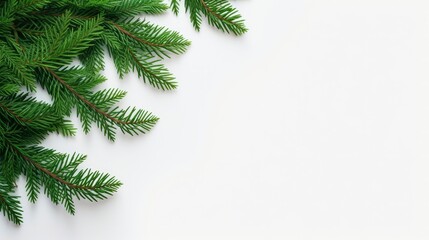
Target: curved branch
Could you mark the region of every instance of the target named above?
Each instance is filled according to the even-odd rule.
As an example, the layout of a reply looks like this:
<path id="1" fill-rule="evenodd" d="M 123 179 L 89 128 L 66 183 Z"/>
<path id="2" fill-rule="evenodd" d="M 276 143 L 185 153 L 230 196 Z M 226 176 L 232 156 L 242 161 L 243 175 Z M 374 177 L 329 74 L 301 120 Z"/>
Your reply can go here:
<path id="1" fill-rule="evenodd" d="M 231 25 L 237 25 L 233 22 L 232 22 L 218 14 L 209 7 L 205 1 L 206 0 L 200 0 L 200 1 L 203 6 L 207 11 L 209 13 L 214 16 L 221 21 L 223 21 Z"/>
<path id="2" fill-rule="evenodd" d="M 36 168 L 46 174 L 50 177 L 63 184 L 68 186 L 69 187 L 74 189 L 89 190 L 96 190 L 97 188 L 101 188 L 105 186 L 93 187 L 83 186 L 74 184 L 62 178 L 49 170 L 30 158 L 20 151 L 20 149 L 13 144 L 9 142 L 10 146 L 11 146 L 13 151 L 23 159 Z"/>
<path id="3" fill-rule="evenodd" d="M 112 21 L 108 21 L 108 23 L 110 23 L 116 27 L 119 31 L 131 38 L 141 43 L 154 47 L 164 47 L 169 46 L 166 44 L 159 44 L 147 41 L 140 38 L 134 35 L 122 27 L 118 24 Z"/>
<path id="4" fill-rule="evenodd" d="M 0 108 L 1 108 L 10 114 L 15 118 L 22 122 L 29 123 L 33 122 L 32 121 L 31 119 L 26 119 L 21 117 L 13 111 L 8 108 L 4 105 L 0 103 Z"/>
<path id="5" fill-rule="evenodd" d="M 51 69 L 47 67 L 43 68 L 48 71 L 53 77 L 65 87 L 74 95 L 80 100 L 88 106 L 95 111 L 100 114 L 117 124 L 127 125 L 128 124 L 134 124 L 134 122 L 127 121 L 123 121 L 114 117 L 98 108 L 98 107 L 83 96 L 80 94 L 74 89 L 69 85 L 61 78 Z"/>
<path id="6" fill-rule="evenodd" d="M 133 59 L 138 65 L 139 66 L 146 72 L 153 77 L 159 80 L 160 81 L 162 81 L 162 79 L 154 73 L 147 68 L 140 62 L 135 54 L 128 48 L 128 51 Z"/>

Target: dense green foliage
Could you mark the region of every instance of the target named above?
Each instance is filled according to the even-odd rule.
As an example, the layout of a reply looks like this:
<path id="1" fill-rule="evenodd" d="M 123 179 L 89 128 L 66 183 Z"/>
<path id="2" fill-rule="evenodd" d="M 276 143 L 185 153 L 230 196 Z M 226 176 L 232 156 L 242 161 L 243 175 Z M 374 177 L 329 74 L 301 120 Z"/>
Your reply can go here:
<path id="1" fill-rule="evenodd" d="M 89 132 L 92 126 L 96 125 L 108 139 L 114 141 L 118 130 L 126 134 L 135 135 L 145 133 L 153 127 L 158 118 L 148 111 L 131 107 L 123 109 L 116 106 L 127 92 L 117 89 L 93 90 L 107 79 L 99 72 L 104 69 L 105 54 L 111 57 L 121 77 L 130 72 L 136 72 L 140 79 L 158 89 L 169 90 L 176 88 L 177 84 L 173 76 L 162 64 L 161 59 L 185 52 L 190 43 L 177 32 L 156 25 L 137 17 L 141 14 L 161 14 L 169 8 L 162 0 L 63 0 L 59 1 L 45 0 L 0 0 L 0 211 L 11 221 L 17 224 L 22 223 L 22 210 L 18 196 L 14 195 L 17 180 L 21 175 L 25 175 L 26 183 L 25 188 L 30 202 L 35 202 L 42 191 L 54 204 L 62 204 L 72 215 L 75 211 L 73 199 L 86 199 L 92 201 L 104 199 L 111 195 L 121 186 L 121 182 L 108 174 L 78 167 L 87 158 L 82 155 L 61 153 L 40 146 L 47 135 L 53 133 L 69 136 L 75 135 L 75 128 L 68 118 L 75 108 L 85 134 Z M 223 31 L 240 35 L 246 31 L 242 18 L 227 0 L 185 0 L 185 8 L 190 14 L 192 22 L 196 29 L 200 28 L 203 15 L 207 17 L 208 23 Z M 43 102 L 33 97 L 37 84 L 49 93 L 52 99 L 52 103 Z M 176 14 L 179 9 L 179 0 L 172 0 L 170 6 Z"/>

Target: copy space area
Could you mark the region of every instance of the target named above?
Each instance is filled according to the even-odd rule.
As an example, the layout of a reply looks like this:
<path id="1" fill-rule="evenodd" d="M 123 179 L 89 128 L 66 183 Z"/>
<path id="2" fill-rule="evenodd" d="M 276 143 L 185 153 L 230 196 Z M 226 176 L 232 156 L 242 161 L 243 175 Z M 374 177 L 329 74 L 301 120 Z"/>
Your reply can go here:
<path id="1" fill-rule="evenodd" d="M 145 136 L 131 137 L 119 134 L 115 143 L 109 142 L 96 127 L 86 136 L 80 128 L 76 138 L 65 138 L 52 135 L 43 144 L 63 152 L 77 152 L 89 155 L 83 166 L 111 173 L 125 184 L 112 198 L 97 204 L 81 200 L 76 203 L 77 215 L 71 216 L 60 206 L 55 206 L 42 194 L 36 204 L 31 204 L 23 197 L 24 225 L 17 227 L 0 217 L 0 239 L 35 239 L 174 240 L 305 240 L 309 239 L 320 240 L 427 240 L 429 236 L 429 2 L 421 0 L 299 0 L 232 1 L 241 12 L 250 31 L 240 38 L 224 34 L 204 23 L 199 33 L 194 31 L 184 10 L 177 18 L 171 13 L 146 19 L 177 30 L 193 42 L 185 54 L 167 60 L 166 64 L 176 77 L 180 87 L 171 93 L 155 90 L 131 74 L 120 80 L 111 60 L 107 60 L 105 74 L 109 79 L 103 87 L 116 87 L 129 91 L 122 104 L 140 107 L 151 111 L 161 118 L 155 128 Z M 20 195 L 25 197 L 25 182 L 22 178 L 18 190 Z"/>

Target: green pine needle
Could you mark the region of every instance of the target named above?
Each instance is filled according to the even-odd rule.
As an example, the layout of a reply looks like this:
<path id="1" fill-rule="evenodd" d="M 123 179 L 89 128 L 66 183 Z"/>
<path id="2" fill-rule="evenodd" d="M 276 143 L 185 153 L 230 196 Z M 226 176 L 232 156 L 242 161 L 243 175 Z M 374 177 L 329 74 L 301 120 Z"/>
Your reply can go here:
<path id="1" fill-rule="evenodd" d="M 163 64 L 163 59 L 184 53 L 191 43 L 179 33 L 138 17 L 143 14 L 162 14 L 170 7 L 177 15 L 180 6 L 178 0 L 172 0 L 170 6 L 159 0 L 0 0 L 0 210 L 12 223 L 19 224 L 23 222 L 22 208 L 19 199 L 15 194 L 17 179 L 23 175 L 26 180 L 25 188 L 29 202 L 35 203 L 42 192 L 55 204 L 61 204 L 72 215 L 76 211 L 74 201 L 82 199 L 97 201 L 106 199 L 117 191 L 123 183 L 108 174 L 80 167 L 86 155 L 61 153 L 43 147 L 43 142 L 48 135 L 54 133 L 66 136 L 74 136 L 77 130 L 69 119 L 72 113 L 76 112 L 85 133 L 89 132 L 96 125 L 108 140 L 115 141 L 118 132 L 130 135 L 144 134 L 151 130 L 159 119 L 149 111 L 133 107 L 117 107 L 127 93 L 119 89 L 100 89 L 100 84 L 108 80 L 101 73 L 105 66 L 105 56 L 112 58 L 120 78 L 133 71 L 144 82 L 158 89 L 169 91 L 178 87 L 175 78 Z M 210 24 L 225 32 L 241 35 L 247 30 L 239 13 L 227 0 L 185 0 L 185 9 L 191 14 L 191 21 L 198 31 L 204 15 Z M 40 86 L 50 95 L 52 102 L 48 103 L 38 100 L 35 86 Z"/>

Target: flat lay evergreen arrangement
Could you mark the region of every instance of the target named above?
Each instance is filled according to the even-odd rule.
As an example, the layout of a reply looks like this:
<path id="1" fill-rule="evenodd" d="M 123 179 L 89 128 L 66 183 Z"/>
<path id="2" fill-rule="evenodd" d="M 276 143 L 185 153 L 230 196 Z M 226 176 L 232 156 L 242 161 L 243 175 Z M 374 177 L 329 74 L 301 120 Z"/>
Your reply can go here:
<path id="1" fill-rule="evenodd" d="M 162 59 L 183 53 L 191 43 L 177 32 L 155 25 L 144 19 L 145 15 L 162 13 L 171 8 L 177 15 L 181 2 L 173 0 L 167 5 L 161 0 L 0 0 L 0 210 L 8 219 L 16 224 L 22 224 L 23 218 L 19 196 L 15 195 L 17 179 L 23 175 L 26 180 L 25 187 L 29 201 L 35 203 L 41 191 L 55 204 L 62 204 L 71 215 L 75 213 L 74 200 L 86 199 L 90 201 L 102 200 L 116 192 L 121 185 L 120 181 L 108 174 L 88 169 L 79 169 L 86 156 L 75 153 L 62 153 L 42 146 L 43 140 L 50 134 L 55 133 L 72 137 L 76 132 L 73 123 L 68 119 L 75 111 L 86 134 L 95 126 L 110 140 L 114 141 L 117 132 L 132 135 L 147 133 L 159 119 L 150 112 L 132 107 L 121 109 L 116 104 L 126 95 L 125 91 L 117 89 L 93 90 L 97 86 L 108 79 L 100 73 L 104 68 L 105 54 L 113 60 L 120 77 L 134 71 L 141 80 L 160 90 L 174 90 L 177 86 L 174 76 L 162 65 Z M 184 0 L 184 6 L 195 29 L 199 30 L 204 18 L 211 25 L 225 32 L 240 35 L 247 32 L 242 17 L 227 0 Z M 52 102 L 38 100 L 36 92 L 37 84 L 51 96 Z"/>

